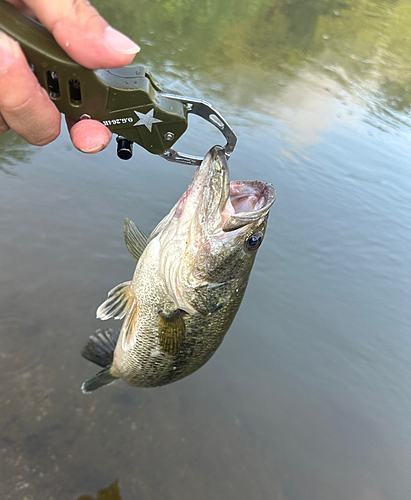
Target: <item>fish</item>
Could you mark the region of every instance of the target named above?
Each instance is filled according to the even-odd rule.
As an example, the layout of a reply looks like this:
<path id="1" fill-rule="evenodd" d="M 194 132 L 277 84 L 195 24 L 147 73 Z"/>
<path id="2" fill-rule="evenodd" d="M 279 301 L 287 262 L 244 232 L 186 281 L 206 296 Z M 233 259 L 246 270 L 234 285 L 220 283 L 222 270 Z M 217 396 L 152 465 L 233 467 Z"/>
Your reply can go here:
<path id="1" fill-rule="evenodd" d="M 101 329 L 91 336 L 82 351 L 82 356 L 104 368 L 82 384 L 82 393 L 89 393 L 120 378 L 135 387 L 152 387 L 166 385 L 190 375 L 206 363 L 219 347 L 232 323 L 242 301 L 257 252 L 264 238 L 270 209 L 277 197 L 273 184 L 262 181 L 231 181 L 226 156 L 223 147 L 213 146 L 197 169 L 188 189 L 148 237 L 129 219 L 125 219 L 124 234 L 126 246 L 137 264 L 132 280 L 119 284 L 108 293 L 108 298 L 98 307 L 96 315 L 100 320 L 124 319 L 120 330 Z"/>

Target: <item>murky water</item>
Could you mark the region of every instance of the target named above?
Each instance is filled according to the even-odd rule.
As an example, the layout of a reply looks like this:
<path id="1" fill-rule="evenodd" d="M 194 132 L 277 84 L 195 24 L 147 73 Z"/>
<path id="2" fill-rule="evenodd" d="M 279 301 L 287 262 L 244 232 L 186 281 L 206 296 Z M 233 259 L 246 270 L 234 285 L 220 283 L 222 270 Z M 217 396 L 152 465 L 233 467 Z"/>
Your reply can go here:
<path id="1" fill-rule="evenodd" d="M 411 88 L 410 1 L 254 0 L 232 2 L 176 0 L 112 2 L 100 0 L 95 4 L 112 23 L 143 45 L 139 58 L 168 90 L 207 99 L 220 110 L 236 130 L 240 142 L 230 161 L 232 178 L 271 180 L 279 196 L 272 210 L 267 235 L 259 254 L 242 307 L 221 348 L 203 369 L 181 382 L 158 389 L 134 389 L 121 382 L 84 397 L 79 385 L 96 370 L 79 355 L 87 336 L 103 324 L 95 319 L 95 310 L 113 286 L 130 278 L 135 267 L 122 238 L 123 218 L 129 217 L 148 233 L 182 194 L 194 173 L 189 167 L 173 165 L 138 148 L 131 162 L 117 160 L 114 146 L 94 157 L 75 152 L 65 132 L 56 143 L 41 149 L 30 147 L 10 133 L 0 137 L 0 352 L 2 372 L 0 388 L 0 497 L 5 500 L 261 499 L 292 500 L 407 500 L 411 487 L 410 365 L 411 297 L 410 254 Z M 201 155 L 221 137 L 208 126 L 192 119 L 189 133 L 177 144 L 182 151 Z"/>

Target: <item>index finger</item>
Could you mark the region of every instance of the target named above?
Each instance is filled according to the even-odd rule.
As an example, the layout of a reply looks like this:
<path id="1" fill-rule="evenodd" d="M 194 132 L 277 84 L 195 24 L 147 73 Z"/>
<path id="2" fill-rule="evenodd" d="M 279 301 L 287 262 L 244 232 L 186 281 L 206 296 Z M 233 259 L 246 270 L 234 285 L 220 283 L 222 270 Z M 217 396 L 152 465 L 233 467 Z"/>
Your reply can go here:
<path id="1" fill-rule="evenodd" d="M 30 8 L 40 21 L 53 35 L 56 40 L 66 53 L 82 66 L 93 69 L 121 67 L 130 63 L 135 55 L 140 49 L 138 45 L 121 33 L 110 26 L 86 0 L 43 0 L 27 0 L 23 2 Z"/>

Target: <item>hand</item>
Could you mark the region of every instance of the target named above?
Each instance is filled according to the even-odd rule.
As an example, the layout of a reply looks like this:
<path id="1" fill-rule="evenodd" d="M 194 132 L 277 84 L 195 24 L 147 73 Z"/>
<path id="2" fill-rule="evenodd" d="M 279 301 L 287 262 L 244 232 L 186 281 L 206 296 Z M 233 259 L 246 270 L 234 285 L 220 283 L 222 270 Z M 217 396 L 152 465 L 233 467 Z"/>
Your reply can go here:
<path id="1" fill-rule="evenodd" d="M 124 35 L 110 27 L 91 5 L 85 0 L 17 0 L 7 0 L 21 10 L 37 18 L 53 35 L 56 40 L 69 56 L 83 66 L 92 69 L 121 67 L 129 64 L 140 49 L 137 45 Z M 40 85 L 29 67 L 18 43 L 0 31 L 0 134 L 11 129 L 31 144 L 41 146 L 49 143 L 56 139 L 60 133 L 61 117 L 59 111 L 49 98 L 47 93 Z M 112 134 L 102 123 L 94 120 L 83 120 L 77 123 L 67 118 L 72 142 L 76 148 L 86 153 L 95 153 L 102 150 L 109 144 Z"/>

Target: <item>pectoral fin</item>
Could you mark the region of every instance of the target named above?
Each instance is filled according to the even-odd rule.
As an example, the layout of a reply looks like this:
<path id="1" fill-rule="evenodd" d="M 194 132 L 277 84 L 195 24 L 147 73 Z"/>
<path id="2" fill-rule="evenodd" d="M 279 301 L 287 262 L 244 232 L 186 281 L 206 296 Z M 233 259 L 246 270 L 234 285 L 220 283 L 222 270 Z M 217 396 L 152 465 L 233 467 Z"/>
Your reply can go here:
<path id="1" fill-rule="evenodd" d="M 118 285 L 108 293 L 108 299 L 99 306 L 96 315 L 97 319 L 105 320 L 113 318 L 116 319 L 122 319 L 128 312 L 134 300 L 134 298 L 131 292 L 131 282 L 128 281 Z"/>
<path id="2" fill-rule="evenodd" d="M 159 335 L 160 347 L 165 354 L 174 355 L 178 354 L 181 344 L 185 337 L 185 325 L 183 317 L 183 313 L 180 309 L 171 314 L 167 315 L 159 311 L 158 319 L 159 323 Z"/>
<path id="3" fill-rule="evenodd" d="M 124 234 L 125 242 L 130 254 L 137 263 L 147 245 L 147 236 L 130 220 L 127 217 L 124 222 Z"/>

